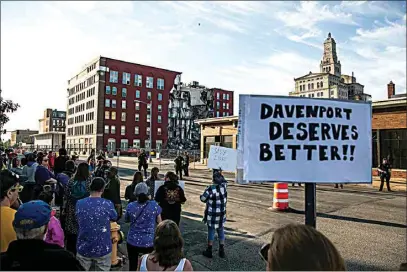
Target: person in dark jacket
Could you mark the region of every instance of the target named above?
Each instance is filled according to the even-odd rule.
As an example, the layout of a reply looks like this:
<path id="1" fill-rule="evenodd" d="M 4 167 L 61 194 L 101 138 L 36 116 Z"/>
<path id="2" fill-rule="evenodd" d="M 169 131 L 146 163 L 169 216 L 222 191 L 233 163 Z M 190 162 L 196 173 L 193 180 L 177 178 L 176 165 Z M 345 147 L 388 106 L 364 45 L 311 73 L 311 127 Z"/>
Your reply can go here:
<path id="1" fill-rule="evenodd" d="M 142 150 L 138 157 L 138 171 L 139 169 L 140 173 L 143 168 L 144 176 L 146 179 L 147 177 L 147 171 L 148 167 L 147 156 L 144 150 Z"/>
<path id="2" fill-rule="evenodd" d="M 182 180 L 182 170 L 184 162 L 184 158 L 180 155 L 178 155 L 174 161 L 175 163 L 175 167 L 176 173 L 179 177 L 180 180 Z"/>
<path id="3" fill-rule="evenodd" d="M 55 159 L 54 166 L 54 173 L 57 174 L 63 172 L 65 169 L 65 164 L 69 159 L 68 155 L 67 157 L 67 152 L 65 148 L 61 148 L 60 150 L 59 148 L 59 156 Z"/>
<path id="4" fill-rule="evenodd" d="M 84 269 L 74 255 L 57 245 L 53 244 L 49 244 L 44 241 L 44 237 L 47 231 L 47 227 L 51 217 L 51 207 L 46 203 L 40 200 L 26 202 L 17 210 L 13 224 L 17 236 L 17 240 L 10 243 L 7 251 L 1 254 L 0 271 L 10 271 L 14 270 L 23 271 L 84 271 Z"/>
<path id="5" fill-rule="evenodd" d="M 383 158 L 382 165 L 381 163 L 378 169 L 378 170 L 380 177 L 381 183 L 379 191 L 383 191 L 384 181 L 386 181 L 387 190 L 390 191 L 388 192 L 392 191 L 390 188 L 390 182 L 391 174 L 390 169 L 391 167 L 387 158 Z"/>
<path id="6" fill-rule="evenodd" d="M 120 180 L 118 176 L 118 169 L 115 167 L 110 167 L 108 171 L 107 172 L 107 179 L 106 184 L 102 197 L 103 198 L 110 200 L 114 205 L 116 211 L 118 215 L 118 217 L 117 221 L 121 218 L 122 214 L 122 207 L 120 195 Z"/>
<path id="7" fill-rule="evenodd" d="M 188 178 L 189 174 L 189 164 L 190 158 L 188 152 L 185 152 L 184 155 L 185 156 L 184 161 L 184 168 L 183 166 L 184 172 L 184 176 L 187 176 Z"/>
<path id="8" fill-rule="evenodd" d="M 175 222 L 179 227 L 181 216 L 181 205 L 185 203 L 187 199 L 186 199 L 184 191 L 179 185 L 178 178 L 176 174 L 172 172 L 168 172 L 165 176 L 165 181 L 163 185 L 157 190 L 155 197 L 155 201 L 158 202 L 162 209 L 162 213 L 161 216 L 163 220 L 169 219 Z"/>
<path id="9" fill-rule="evenodd" d="M 126 187 L 125 194 L 125 198 L 129 203 L 133 202 L 137 200 L 137 198 L 134 194 L 134 191 L 137 184 L 143 182 L 143 174 L 139 171 L 138 171 L 134 173 L 132 184 L 131 184 Z"/>

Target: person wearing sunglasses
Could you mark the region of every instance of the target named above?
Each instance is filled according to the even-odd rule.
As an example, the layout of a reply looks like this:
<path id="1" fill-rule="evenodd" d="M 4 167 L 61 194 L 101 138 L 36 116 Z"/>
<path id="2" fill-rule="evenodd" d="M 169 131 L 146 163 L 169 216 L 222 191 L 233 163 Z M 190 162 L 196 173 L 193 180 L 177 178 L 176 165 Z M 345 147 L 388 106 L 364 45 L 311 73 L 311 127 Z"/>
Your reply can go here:
<path id="1" fill-rule="evenodd" d="M 34 188 L 34 198 L 32 199 L 38 199 L 39 194 L 44 191 L 49 191 L 54 189 L 53 185 L 57 183 L 56 178 L 53 173 L 49 170 L 49 159 L 46 155 L 38 158 L 38 162 L 41 163 L 37 168 L 35 174 L 35 178 L 36 184 Z"/>
<path id="2" fill-rule="evenodd" d="M 11 207 L 18 201 L 19 192 L 22 192 L 22 187 L 19 183 L 19 179 L 18 175 L 8 170 L 2 170 L 0 173 L 1 197 L 0 196 L 1 205 L 0 228 L 1 252 L 7 251 L 9 244 L 13 241 L 17 239 L 12 223 L 14 219 L 16 210 Z"/>
<path id="3" fill-rule="evenodd" d="M 345 271 L 346 268 L 344 260 L 332 242 L 325 236 L 314 228 L 306 225 L 294 224 L 290 224 L 275 230 L 270 244 L 264 245 L 260 251 L 260 255 L 267 264 L 267 271 Z"/>

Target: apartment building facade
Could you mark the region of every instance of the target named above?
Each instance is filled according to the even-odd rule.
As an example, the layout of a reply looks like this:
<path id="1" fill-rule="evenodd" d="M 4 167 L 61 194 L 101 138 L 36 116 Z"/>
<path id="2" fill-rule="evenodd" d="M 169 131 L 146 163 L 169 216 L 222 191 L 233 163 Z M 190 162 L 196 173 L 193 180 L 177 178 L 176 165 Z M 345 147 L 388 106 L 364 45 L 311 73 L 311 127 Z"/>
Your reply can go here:
<path id="1" fill-rule="evenodd" d="M 55 131 L 56 132 L 65 132 L 66 126 L 66 111 L 60 111 L 55 109 L 51 109 L 47 108 L 49 109 L 44 110 L 43 116 L 39 121 L 39 133 L 43 133 Z"/>
<path id="2" fill-rule="evenodd" d="M 323 98 L 351 100 L 356 100 L 371 101 L 371 95 L 364 93 L 364 86 L 356 81 L 353 71 L 351 75 L 342 74 L 342 68 L 340 60 L 338 59 L 335 40 L 332 37 L 330 32 L 324 43 L 324 50 L 322 59 L 320 65 L 320 71 L 317 73 L 310 72 L 303 76 L 294 79 L 295 83 L 295 90 L 289 93 L 290 96 L 317 98 Z"/>
<path id="3" fill-rule="evenodd" d="M 213 88 L 212 91 L 213 91 L 214 101 L 214 110 L 215 108 L 214 115 L 210 117 L 224 117 L 233 116 L 233 105 L 234 93 L 233 91 L 225 90 L 217 88 Z"/>
<path id="4" fill-rule="evenodd" d="M 67 142 L 67 148 L 83 149 L 87 151 L 93 148 L 100 150 L 101 149 L 115 150 L 120 149 L 125 151 L 130 147 L 151 149 L 159 149 L 166 144 L 167 136 L 169 94 L 175 83 L 182 76 L 179 72 L 117 60 L 101 56 L 93 60 L 83 67 L 79 73 L 68 81 Z M 150 132 L 152 142 L 150 146 Z"/>

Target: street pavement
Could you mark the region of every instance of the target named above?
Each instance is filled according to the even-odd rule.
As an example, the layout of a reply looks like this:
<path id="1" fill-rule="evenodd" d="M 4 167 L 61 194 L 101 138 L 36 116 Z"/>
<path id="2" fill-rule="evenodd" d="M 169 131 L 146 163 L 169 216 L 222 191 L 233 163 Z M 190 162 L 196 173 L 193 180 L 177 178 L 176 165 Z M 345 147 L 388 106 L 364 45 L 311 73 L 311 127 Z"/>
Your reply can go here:
<path id="1" fill-rule="evenodd" d="M 220 259 L 214 251 L 214 259 L 208 259 L 200 255 L 206 246 L 206 226 L 201 222 L 204 209 L 204 205 L 199 201 L 199 196 L 211 181 L 211 172 L 203 167 L 196 165 L 195 170 L 190 170 L 190 177 L 184 178 L 186 182 L 185 189 L 187 201 L 183 208 L 183 213 L 181 229 L 185 242 L 185 255 L 191 261 L 195 270 L 265 270 L 265 264 L 260 257 L 259 250 L 264 243 L 270 242 L 275 229 L 290 223 L 304 223 L 304 187 L 289 187 L 290 203 L 293 212 L 276 212 L 269 209 L 272 205 L 273 187 L 271 183 L 260 184 L 238 185 L 233 182 L 234 174 L 226 172 L 225 177 L 229 180 L 226 232 L 226 259 Z M 323 233 L 334 243 L 345 259 L 348 270 L 397 270 L 400 264 L 406 261 L 406 191 L 392 192 L 380 192 L 370 186 L 345 185 L 343 189 L 336 189 L 331 185 L 317 185 L 317 229 Z M 136 167 L 136 159 L 120 160 L 119 167 L 119 172 L 122 182 L 122 197 L 125 187 L 130 183 Z M 160 164 L 161 174 L 173 169 L 173 164 L 170 162 Z M 121 228 L 127 233 L 128 225 L 123 223 Z M 125 245 L 121 245 L 121 251 L 125 251 Z M 217 251 L 217 244 L 213 248 Z M 123 270 L 128 269 L 126 264 Z M 116 161 L 112 160 L 114 166 Z"/>

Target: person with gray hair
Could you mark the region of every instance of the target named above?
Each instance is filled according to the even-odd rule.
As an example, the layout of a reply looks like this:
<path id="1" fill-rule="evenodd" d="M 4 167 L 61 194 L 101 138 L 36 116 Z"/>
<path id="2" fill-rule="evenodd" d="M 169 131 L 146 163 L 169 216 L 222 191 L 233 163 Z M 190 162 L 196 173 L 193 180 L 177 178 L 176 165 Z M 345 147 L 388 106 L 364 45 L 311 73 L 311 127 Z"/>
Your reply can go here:
<path id="1" fill-rule="evenodd" d="M 161 208 L 156 201 L 149 199 L 149 187 L 143 182 L 135 186 L 134 194 L 137 200 L 128 204 L 125 215 L 125 221 L 131 223 L 127 237 L 127 248 L 129 260 L 129 271 L 137 271 L 138 259 L 140 254 L 145 254 L 153 252 L 154 240 L 154 236 L 156 225 L 161 222 Z"/>
<path id="2" fill-rule="evenodd" d="M 51 207 L 43 201 L 36 200 L 25 203 L 17 210 L 13 224 L 17 236 L 17 240 L 10 243 L 7 251 L 1 254 L 0 270 L 5 271 L 15 270 L 26 271 L 83 271 L 84 269 L 74 255 L 57 245 L 53 244 L 47 244 L 44 240 L 47 230 L 48 223 L 51 217 Z"/>

